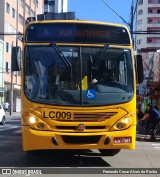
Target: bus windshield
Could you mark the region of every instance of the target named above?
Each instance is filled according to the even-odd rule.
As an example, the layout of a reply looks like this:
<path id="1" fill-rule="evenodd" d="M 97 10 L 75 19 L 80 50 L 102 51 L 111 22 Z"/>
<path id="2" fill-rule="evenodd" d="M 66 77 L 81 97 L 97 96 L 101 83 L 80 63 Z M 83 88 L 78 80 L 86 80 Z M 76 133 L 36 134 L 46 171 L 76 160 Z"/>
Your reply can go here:
<path id="1" fill-rule="evenodd" d="M 133 98 L 133 67 L 131 56 L 131 51 L 125 48 L 110 47 L 108 44 L 106 49 L 104 51 L 104 47 L 88 46 L 74 46 L 41 45 L 29 45 L 25 47 L 24 74 L 24 89 L 26 97 L 34 102 L 50 104 L 56 105 L 77 106 L 93 106 L 108 105 L 122 103 L 127 102 Z"/>

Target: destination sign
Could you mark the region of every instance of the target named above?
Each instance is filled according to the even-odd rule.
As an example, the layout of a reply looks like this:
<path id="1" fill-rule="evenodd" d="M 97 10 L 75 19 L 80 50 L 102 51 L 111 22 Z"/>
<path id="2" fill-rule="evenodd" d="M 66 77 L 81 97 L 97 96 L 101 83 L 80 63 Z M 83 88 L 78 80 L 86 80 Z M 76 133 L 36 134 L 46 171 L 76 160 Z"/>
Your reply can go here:
<path id="1" fill-rule="evenodd" d="M 103 43 L 127 45 L 130 45 L 130 40 L 128 32 L 124 27 L 120 27 L 107 25 L 92 24 L 84 23 L 86 24 L 80 23 L 41 23 L 39 24 L 32 24 L 27 28 L 25 40 L 27 42 L 53 42 L 83 43 Z"/>

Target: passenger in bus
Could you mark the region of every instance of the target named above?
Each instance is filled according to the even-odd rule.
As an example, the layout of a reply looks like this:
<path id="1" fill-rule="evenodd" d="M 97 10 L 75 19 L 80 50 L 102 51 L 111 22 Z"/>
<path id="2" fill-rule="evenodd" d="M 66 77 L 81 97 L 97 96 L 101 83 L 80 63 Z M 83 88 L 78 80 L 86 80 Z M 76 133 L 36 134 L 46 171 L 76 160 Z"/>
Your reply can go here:
<path id="1" fill-rule="evenodd" d="M 104 69 L 103 73 L 102 74 L 102 78 L 100 79 L 100 83 L 103 83 L 115 81 L 115 77 L 113 71 L 109 69 Z"/>
<path id="2" fill-rule="evenodd" d="M 91 89 L 94 89 L 98 91 L 102 90 L 102 86 L 109 85 L 111 85 L 115 87 L 116 87 L 116 85 L 112 85 L 112 83 L 113 81 L 117 81 L 116 80 L 114 76 L 114 74 L 112 70 L 106 68 L 106 70 L 105 68 L 101 74 L 99 72 L 99 76 L 98 74 L 96 79 L 96 77 L 93 79 L 92 80 L 90 86 Z M 117 84 L 115 83 L 113 83 L 113 84 Z"/>
<path id="3" fill-rule="evenodd" d="M 65 70 L 65 66 L 62 64 L 55 63 L 51 65 L 50 65 L 48 69 L 48 81 L 47 94 L 47 98 L 51 98 L 54 97 L 55 94 L 59 87 L 57 86 L 59 86 L 59 82 L 62 74 L 63 74 Z"/>

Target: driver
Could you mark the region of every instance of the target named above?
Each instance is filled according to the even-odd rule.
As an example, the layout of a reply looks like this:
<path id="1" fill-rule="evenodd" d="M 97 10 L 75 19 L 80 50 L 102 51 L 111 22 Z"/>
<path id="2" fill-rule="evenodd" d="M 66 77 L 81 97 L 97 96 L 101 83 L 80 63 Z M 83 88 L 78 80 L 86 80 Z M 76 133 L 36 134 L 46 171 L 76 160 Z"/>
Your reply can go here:
<path id="1" fill-rule="evenodd" d="M 102 74 L 102 80 L 101 78 L 100 82 L 106 82 L 115 81 L 115 79 L 113 71 L 109 69 L 105 69 Z"/>

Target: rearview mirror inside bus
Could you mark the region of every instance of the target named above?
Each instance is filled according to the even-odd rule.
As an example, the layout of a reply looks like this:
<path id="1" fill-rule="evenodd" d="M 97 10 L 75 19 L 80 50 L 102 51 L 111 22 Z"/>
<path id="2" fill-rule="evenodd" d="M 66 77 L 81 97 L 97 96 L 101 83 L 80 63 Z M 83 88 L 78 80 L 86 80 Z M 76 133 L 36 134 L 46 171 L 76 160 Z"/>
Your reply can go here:
<path id="1" fill-rule="evenodd" d="M 137 82 L 138 84 L 142 83 L 144 79 L 143 64 L 142 56 L 140 55 L 135 55 L 136 69 L 136 74 Z"/>
<path id="2" fill-rule="evenodd" d="M 11 64 L 11 71 L 20 71 L 21 69 L 21 47 L 17 46 L 16 46 L 12 47 Z"/>

